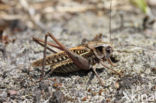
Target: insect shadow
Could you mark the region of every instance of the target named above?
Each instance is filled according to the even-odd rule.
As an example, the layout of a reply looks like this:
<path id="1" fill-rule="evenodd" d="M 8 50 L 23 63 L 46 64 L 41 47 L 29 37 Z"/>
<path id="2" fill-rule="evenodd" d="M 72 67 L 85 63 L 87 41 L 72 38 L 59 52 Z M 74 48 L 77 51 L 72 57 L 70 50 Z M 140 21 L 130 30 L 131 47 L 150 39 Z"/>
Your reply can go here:
<path id="1" fill-rule="evenodd" d="M 49 78 L 50 77 L 52 76 L 65 77 L 74 76 L 78 76 L 82 77 L 87 75 L 91 72 L 93 72 L 93 70 L 91 69 L 87 71 L 82 70 L 74 72 L 64 73 L 58 73 L 54 72 L 50 74 L 49 73 L 50 73 L 51 70 L 49 70 L 44 74 L 47 75 L 49 74 Z M 101 69 L 98 69 L 96 71 L 99 73 L 101 73 L 105 70 Z M 94 74 L 93 73 L 93 75 L 94 75 Z"/>
<path id="2" fill-rule="evenodd" d="M 68 73 L 59 73 L 53 72 L 51 75 L 50 73 L 48 77 L 58 76 L 59 77 L 65 77 L 78 76 L 83 77 L 89 75 L 89 79 L 87 81 L 87 85 L 91 84 L 92 79 L 95 77 L 94 71 L 91 69 L 87 71 L 79 71 Z M 97 71 L 96 72 L 99 74 L 103 72 L 104 71 L 106 71 L 104 69 L 100 68 L 99 68 L 95 70 Z M 51 70 L 48 70 L 45 75 L 47 75 L 50 71 Z"/>

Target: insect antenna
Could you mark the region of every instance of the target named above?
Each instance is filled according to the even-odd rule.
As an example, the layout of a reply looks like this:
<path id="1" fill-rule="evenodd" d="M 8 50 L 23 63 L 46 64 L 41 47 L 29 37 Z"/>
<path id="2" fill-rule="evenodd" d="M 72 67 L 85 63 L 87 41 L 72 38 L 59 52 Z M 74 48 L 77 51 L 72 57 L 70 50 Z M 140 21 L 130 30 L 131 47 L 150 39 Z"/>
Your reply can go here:
<path id="1" fill-rule="evenodd" d="M 110 7 L 109 20 L 110 18 L 109 23 L 109 42 L 112 43 L 111 38 L 112 31 L 111 30 L 111 23 L 112 15 L 111 17 L 112 7 L 112 0 L 110 0 Z"/>

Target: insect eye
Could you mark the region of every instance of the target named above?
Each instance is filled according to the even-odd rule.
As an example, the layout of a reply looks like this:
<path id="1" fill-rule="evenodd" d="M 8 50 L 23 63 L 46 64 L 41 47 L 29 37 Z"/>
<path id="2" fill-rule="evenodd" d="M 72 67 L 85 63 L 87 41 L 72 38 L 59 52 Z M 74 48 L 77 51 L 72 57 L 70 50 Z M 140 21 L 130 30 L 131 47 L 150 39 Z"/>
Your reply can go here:
<path id="1" fill-rule="evenodd" d="M 101 52 L 103 51 L 103 47 L 101 46 L 95 48 L 97 49 L 97 50 Z"/>
<path id="2" fill-rule="evenodd" d="M 105 48 L 107 49 L 105 49 L 107 53 L 111 53 L 112 52 L 112 48 L 109 46 L 107 47 Z"/>

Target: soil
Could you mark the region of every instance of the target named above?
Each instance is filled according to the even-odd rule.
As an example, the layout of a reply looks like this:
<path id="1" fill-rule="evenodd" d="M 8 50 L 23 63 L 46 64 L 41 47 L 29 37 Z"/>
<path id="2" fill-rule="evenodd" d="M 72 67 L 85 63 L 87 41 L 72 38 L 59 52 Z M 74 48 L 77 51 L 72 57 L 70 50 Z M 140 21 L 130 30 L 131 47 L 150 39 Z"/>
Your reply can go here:
<path id="1" fill-rule="evenodd" d="M 111 71 L 103 67 L 99 64 L 97 64 L 97 71 L 99 75 L 103 80 L 105 86 L 103 87 L 99 84 L 98 80 L 92 71 L 71 73 L 66 75 L 55 74 L 51 76 L 49 75 L 45 76 L 43 80 L 39 82 L 41 71 L 39 68 L 33 68 L 31 65 L 32 62 L 38 59 L 43 57 L 43 50 L 44 48 L 37 44 L 32 40 L 32 37 L 37 37 L 43 40 L 45 35 L 48 32 L 53 33 L 56 38 L 68 48 L 74 47 L 81 44 L 83 39 L 91 40 L 97 34 L 102 33 L 103 37 L 103 41 L 110 42 L 109 39 L 110 36 L 109 31 L 109 22 L 110 20 L 108 11 L 102 12 L 94 12 L 89 10 L 84 12 L 76 13 L 70 13 L 64 14 L 65 16 L 58 18 L 54 18 L 45 23 L 43 23 L 45 28 L 44 31 L 37 29 L 33 29 L 29 28 L 25 30 L 15 33 L 15 35 L 10 36 L 9 39 L 15 39 L 15 42 L 9 42 L 5 48 L 2 43 L 1 47 L 6 50 L 6 57 L 1 52 L 0 57 L 0 103 L 17 102 L 30 103 L 34 102 L 35 103 L 79 103 L 83 102 L 88 103 L 106 103 L 111 102 L 119 103 L 132 102 L 136 103 L 143 102 L 156 101 L 156 75 L 156 36 L 155 25 L 150 26 L 144 30 L 142 25 L 145 14 L 141 12 L 138 8 L 133 8 L 133 10 L 129 11 L 123 9 L 117 10 L 112 9 L 111 29 L 112 31 L 111 37 L 111 41 L 113 45 L 114 52 L 113 53 L 113 59 L 115 59 L 115 63 L 117 66 L 112 68 L 118 72 L 122 72 L 123 76 L 121 77 L 115 74 Z M 47 55 L 51 55 L 51 52 L 48 52 Z M 111 66 L 107 62 L 106 63 L 110 68 Z M 121 23 L 121 17 L 123 17 L 123 21 Z M 7 34 L 7 30 L 5 33 Z M 47 40 L 51 41 L 50 39 Z"/>

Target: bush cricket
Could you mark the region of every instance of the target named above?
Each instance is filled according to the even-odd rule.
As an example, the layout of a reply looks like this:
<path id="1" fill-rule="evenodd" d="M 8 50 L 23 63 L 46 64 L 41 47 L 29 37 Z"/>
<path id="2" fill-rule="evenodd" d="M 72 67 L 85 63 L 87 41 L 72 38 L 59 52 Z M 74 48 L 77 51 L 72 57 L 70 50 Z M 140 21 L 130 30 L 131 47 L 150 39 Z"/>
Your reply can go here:
<path id="1" fill-rule="evenodd" d="M 113 51 L 111 44 L 109 43 L 104 42 L 100 41 L 91 41 L 86 44 L 83 44 L 83 45 L 68 49 L 55 38 L 52 34 L 48 33 L 47 33 L 45 37 L 45 41 L 42 40 L 34 37 L 33 40 L 44 47 L 44 55 L 43 59 L 36 60 L 36 61 L 31 64 L 35 67 L 41 67 L 42 65 L 42 70 L 44 71 L 45 66 L 49 66 L 51 70 L 51 74 L 52 72 L 63 73 L 67 73 L 82 70 L 88 70 L 92 69 L 96 75 L 101 85 L 104 85 L 98 74 L 97 75 L 96 68 L 93 66 L 97 63 L 98 63 L 102 64 L 105 68 L 109 69 L 118 74 L 121 75 L 121 74 L 110 68 L 106 65 L 103 63 L 106 61 L 113 66 L 115 66 L 112 62 L 110 58 L 111 55 Z M 54 47 L 60 50 L 62 51 L 58 53 L 57 53 L 49 48 L 47 48 L 47 45 Z M 56 54 L 51 55 L 46 57 L 46 49 L 47 49 L 55 53 Z M 56 43 L 57 44 L 50 43 L 52 42 L 47 42 L 47 37 L 49 37 L 55 41 Z M 42 74 L 43 76 L 43 71 Z"/>
<path id="2" fill-rule="evenodd" d="M 41 78 L 43 78 L 45 65 L 46 66 L 50 66 L 49 67 L 51 70 L 51 74 L 52 72 L 63 73 L 67 73 L 82 70 L 88 70 L 92 69 L 98 79 L 100 84 L 103 86 L 105 86 L 104 85 L 101 79 L 96 71 L 96 68 L 93 66 L 98 63 L 102 64 L 103 67 L 109 69 L 117 74 L 121 76 L 121 74 L 111 68 L 107 66 L 104 62 L 107 61 L 110 65 L 115 66 L 112 62 L 110 58 L 111 55 L 113 51 L 113 49 L 111 45 L 111 43 L 109 43 L 101 41 L 102 36 L 100 35 L 96 36 L 93 40 L 89 42 L 73 48 L 68 49 L 55 38 L 51 33 L 47 33 L 45 36 L 45 40 L 42 40 L 38 38 L 33 37 L 33 40 L 37 43 L 44 47 L 44 54 L 43 59 L 36 60 L 36 61 L 32 63 L 32 66 L 35 67 L 42 67 L 42 74 Z M 52 49 L 47 46 L 48 45 L 54 47 L 60 50 L 62 51 L 58 53 Z M 46 57 L 46 51 L 47 49 L 55 53 L 51 55 Z M 57 44 L 50 43 L 52 42 L 47 42 L 47 38 L 49 37 Z M 110 42 L 111 40 L 111 29 L 110 32 Z M 111 26 L 111 19 L 110 21 L 110 28 Z M 111 18 L 111 12 L 110 14 L 110 20 Z M 111 4 L 110 7 L 111 9 Z"/>

